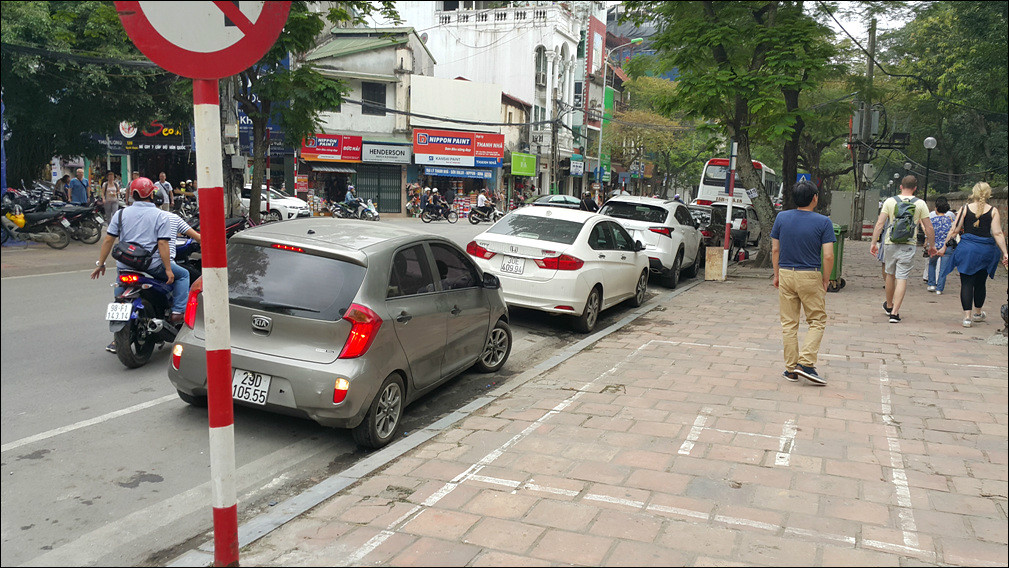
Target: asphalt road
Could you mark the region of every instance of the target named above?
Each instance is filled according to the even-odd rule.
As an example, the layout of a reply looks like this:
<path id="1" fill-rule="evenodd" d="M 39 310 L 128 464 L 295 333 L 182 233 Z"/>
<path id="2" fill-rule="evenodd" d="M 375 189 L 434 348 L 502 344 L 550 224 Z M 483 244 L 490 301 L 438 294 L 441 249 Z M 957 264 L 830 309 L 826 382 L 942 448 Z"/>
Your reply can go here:
<path id="1" fill-rule="evenodd" d="M 204 541 L 212 531 L 207 414 L 180 401 L 167 378 L 168 348 L 156 352 L 148 366 L 130 371 L 103 349 L 111 337 L 103 317 L 112 277 L 94 283 L 80 267 L 92 265 L 99 247 L 74 243 L 63 252 L 29 246 L 28 250 L 5 250 L 0 339 L 3 345 L 2 448 L 2 543 L 0 561 L 3 565 L 152 565 L 164 562 L 189 543 Z M 240 523 L 367 455 L 354 445 L 349 431 L 328 429 L 311 422 L 238 407 L 235 414 L 236 473 Z M 517 308 L 511 312 L 515 346 L 508 362 L 498 375 L 465 373 L 407 408 L 402 435 L 432 422 L 582 337 L 569 331 L 567 320 Z M 404 224 L 446 235 L 462 246 L 489 226 L 465 222 L 424 224 L 416 219 L 388 219 L 381 222 Z M 60 262 L 38 262 L 22 276 L 12 276 L 10 260 L 58 258 Z M 625 315 L 624 307 L 605 311 L 598 324 L 601 329 Z"/>

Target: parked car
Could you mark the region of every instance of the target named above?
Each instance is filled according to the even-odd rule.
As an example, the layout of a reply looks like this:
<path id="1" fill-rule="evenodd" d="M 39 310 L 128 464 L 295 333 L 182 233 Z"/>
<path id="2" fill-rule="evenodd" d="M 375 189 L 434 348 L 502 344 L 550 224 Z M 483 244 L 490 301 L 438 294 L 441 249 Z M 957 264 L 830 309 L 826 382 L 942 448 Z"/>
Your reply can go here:
<path id="1" fill-rule="evenodd" d="M 580 200 L 575 197 L 567 195 L 558 194 L 556 195 L 545 195 L 539 196 L 530 203 L 526 203 L 536 206 L 541 206 L 560 207 L 572 209 L 580 209 Z"/>
<path id="2" fill-rule="evenodd" d="M 705 247 L 720 247 L 724 245 L 725 220 L 724 221 L 725 208 L 714 209 L 709 205 L 689 205 L 688 209 L 692 216 L 699 224 L 698 228 L 701 234 Z"/>
<path id="3" fill-rule="evenodd" d="M 737 203 L 733 205 L 732 214 L 732 228 L 731 237 L 735 243 L 739 246 L 755 245 L 759 243 L 761 231 L 761 226 L 755 208 L 751 205 L 741 205 Z M 713 203 L 710 207 L 720 210 L 722 218 L 724 219 L 727 206 L 725 203 Z"/>
<path id="4" fill-rule="evenodd" d="M 261 193 L 261 212 L 265 221 L 271 221 L 288 220 L 301 217 L 311 217 L 311 212 L 307 202 L 299 198 L 289 196 L 276 190 L 269 189 L 269 202 L 265 190 Z M 246 185 L 241 191 L 241 203 L 245 208 L 249 208 L 251 192 L 251 185 Z"/>
<path id="5" fill-rule="evenodd" d="M 633 196 L 618 196 L 605 202 L 599 213 L 616 219 L 635 239 L 644 243 L 649 262 L 650 271 L 660 277 L 665 286 L 675 289 L 682 274 L 689 278 L 696 276 L 702 264 L 705 252 L 698 226 L 684 204 L 676 201 L 658 198 Z"/>
<path id="6" fill-rule="evenodd" d="M 635 241 L 627 231 L 611 218 L 595 213 L 551 207 L 527 207 L 511 212 L 467 245 L 467 251 L 484 271 L 495 275 L 500 279 L 505 300 L 509 305 L 574 316 L 574 329 L 586 333 L 594 329 L 600 312 L 625 300 L 636 306 L 644 302 L 648 277 L 648 257 L 644 250 L 644 244 Z"/>
<path id="7" fill-rule="evenodd" d="M 261 225 L 238 233 L 228 242 L 231 357 L 234 370 L 232 390 L 235 403 L 311 419 L 324 426 L 353 429 L 354 440 L 363 447 L 378 448 L 394 440 L 405 406 L 470 367 L 480 372 L 497 372 L 509 357 L 512 341 L 507 309 L 497 277 L 482 272 L 464 251 L 447 238 L 407 228 L 364 221 L 314 218 Z M 192 287 L 183 327 L 175 341 L 169 377 L 184 402 L 205 406 L 207 393 L 202 282 Z"/>

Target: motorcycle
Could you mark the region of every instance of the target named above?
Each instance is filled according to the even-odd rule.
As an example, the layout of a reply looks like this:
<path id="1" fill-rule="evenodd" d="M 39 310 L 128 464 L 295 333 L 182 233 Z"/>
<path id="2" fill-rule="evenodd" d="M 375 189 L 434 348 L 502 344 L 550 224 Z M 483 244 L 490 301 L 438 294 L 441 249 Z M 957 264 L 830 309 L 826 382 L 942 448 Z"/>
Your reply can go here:
<path id="1" fill-rule="evenodd" d="M 70 224 L 67 228 L 71 238 L 78 240 L 86 244 L 95 244 L 101 237 L 104 220 L 102 216 L 102 206 L 96 203 L 90 206 L 65 206 L 59 210 Z"/>
<path id="2" fill-rule="evenodd" d="M 495 223 L 502 218 L 505 214 L 495 207 L 494 207 L 489 214 L 478 210 L 475 208 L 470 211 L 468 216 L 469 222 L 475 225 L 483 221 L 484 222 L 488 222 Z"/>
<path id="3" fill-rule="evenodd" d="M 124 290 L 117 294 L 115 301 L 107 305 L 106 318 L 114 335 L 117 356 L 127 368 L 136 368 L 145 365 L 150 359 L 157 345 L 174 341 L 182 323 L 171 323 L 171 308 L 172 286 L 154 278 L 148 273 L 137 271 L 122 271 L 118 277 L 118 285 Z"/>
<path id="4" fill-rule="evenodd" d="M 451 209 L 439 209 L 436 207 L 430 205 L 421 212 L 421 220 L 425 223 L 429 223 L 433 221 L 445 219 L 450 223 L 456 223 L 458 219 L 458 215 L 457 212 Z"/>
<path id="5" fill-rule="evenodd" d="M 63 213 L 59 211 L 48 211 L 23 213 L 20 206 L 9 202 L 4 202 L 1 210 L 0 223 L 2 227 L 2 236 L 0 240 L 4 244 L 10 239 L 17 241 L 28 241 L 43 242 L 55 249 L 62 249 L 67 247 L 71 239 L 70 234 L 67 229 L 71 224 L 64 217 Z M 16 217 L 23 214 L 24 225 L 20 226 L 10 217 Z"/>
<path id="6" fill-rule="evenodd" d="M 358 200 L 356 206 L 343 202 L 334 202 L 330 204 L 329 210 L 335 218 L 361 219 L 366 220 L 378 221 L 380 217 L 374 204 L 371 199 L 364 201 Z"/>
<path id="7" fill-rule="evenodd" d="M 359 213 L 362 219 L 376 221 L 380 220 L 380 216 L 375 205 L 371 199 L 367 199 L 365 203 L 364 208 L 359 211 Z"/>

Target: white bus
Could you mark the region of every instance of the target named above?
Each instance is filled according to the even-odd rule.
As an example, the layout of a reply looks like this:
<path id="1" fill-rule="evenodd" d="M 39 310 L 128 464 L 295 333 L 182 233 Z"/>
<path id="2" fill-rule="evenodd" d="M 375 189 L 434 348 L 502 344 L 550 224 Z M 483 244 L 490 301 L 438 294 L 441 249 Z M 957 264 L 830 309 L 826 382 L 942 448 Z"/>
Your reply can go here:
<path id="1" fill-rule="evenodd" d="M 696 198 L 691 203 L 707 206 L 716 203 L 727 203 L 729 199 L 725 183 L 727 174 L 729 170 L 729 158 L 712 158 L 707 161 L 703 169 Z M 782 189 L 779 179 L 773 169 L 758 161 L 752 161 L 753 166 L 760 177 L 766 191 L 776 191 L 775 196 L 779 195 Z M 756 188 L 744 188 L 739 175 L 737 163 L 733 194 L 733 205 L 752 205 L 752 196 L 756 196 Z"/>

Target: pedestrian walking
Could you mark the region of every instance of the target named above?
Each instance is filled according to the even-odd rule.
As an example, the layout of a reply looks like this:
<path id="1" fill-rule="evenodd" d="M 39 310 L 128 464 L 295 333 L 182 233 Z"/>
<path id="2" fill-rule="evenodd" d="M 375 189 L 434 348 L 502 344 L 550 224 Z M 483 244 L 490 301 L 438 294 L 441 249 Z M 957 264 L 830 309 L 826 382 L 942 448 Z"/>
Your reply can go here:
<path id="1" fill-rule="evenodd" d="M 159 180 L 155 183 L 161 196 L 161 203 L 157 206 L 164 211 L 171 211 L 174 204 L 174 199 L 173 190 L 171 184 L 167 181 L 165 172 L 159 172 Z"/>
<path id="2" fill-rule="evenodd" d="M 834 261 L 833 244 L 836 240 L 832 220 L 814 211 L 818 203 L 818 188 L 810 180 L 802 180 L 793 187 L 793 200 L 798 209 L 783 211 L 777 215 L 771 230 L 772 248 L 773 284 L 779 291 L 779 313 L 782 329 L 785 370 L 782 375 L 789 381 L 796 382 L 800 375 L 818 387 L 826 385 L 826 381 L 816 370 L 818 352 L 826 325 L 825 298 Z M 800 310 L 805 313 L 808 329 L 800 352 L 798 337 Z"/>
<path id="3" fill-rule="evenodd" d="M 944 278 L 956 267 L 960 275 L 961 287 L 960 300 L 964 315 L 962 323 L 963 327 L 972 327 L 973 323 L 986 321 L 986 313 L 982 310 L 986 297 L 986 278 L 993 278 L 999 262 L 999 255 L 1001 251 L 1001 264 L 1005 267 L 1009 267 L 1009 256 L 998 210 L 987 203 L 991 196 L 991 186 L 984 182 L 979 182 L 973 187 L 972 202 L 965 205 L 957 216 L 957 225 L 952 229 L 955 236 L 962 227 L 963 233 L 958 244 L 953 250 L 952 258 L 942 266 L 941 273 Z"/>
<path id="4" fill-rule="evenodd" d="M 941 274 L 941 263 L 949 262 L 949 258 L 944 258 L 946 250 L 946 243 L 952 228 L 955 217 L 950 210 L 948 200 L 943 196 L 939 196 L 936 200 L 935 210 L 929 216 L 934 231 L 934 245 L 937 251 L 937 255 L 929 257 L 927 268 L 927 279 L 928 291 L 934 291 L 940 296 L 945 288 L 946 277 Z"/>
<path id="5" fill-rule="evenodd" d="M 884 260 L 886 273 L 884 311 L 887 315 L 890 323 L 901 323 L 900 309 L 907 289 L 907 280 L 914 268 L 914 259 L 917 248 L 917 233 L 919 222 L 924 229 L 929 256 L 936 254 L 932 225 L 928 218 L 928 208 L 924 201 L 913 196 L 917 189 L 917 178 L 912 175 L 907 175 L 901 180 L 900 195 L 889 197 L 884 202 L 872 235 L 870 251 L 874 256 L 880 248 L 878 242 L 885 226 L 889 224 L 883 239 L 884 247 Z"/>
<path id="6" fill-rule="evenodd" d="M 76 177 L 70 180 L 68 184 L 68 191 L 70 198 L 70 203 L 76 205 L 84 205 L 88 203 L 89 187 L 89 180 L 84 177 L 84 171 L 81 167 L 76 170 Z"/>
<path id="7" fill-rule="evenodd" d="M 109 170 L 106 174 L 106 181 L 102 183 L 101 192 L 104 202 L 104 218 L 107 224 L 111 221 L 112 217 L 119 208 L 119 197 L 121 189 L 115 178 L 115 172 Z"/>

